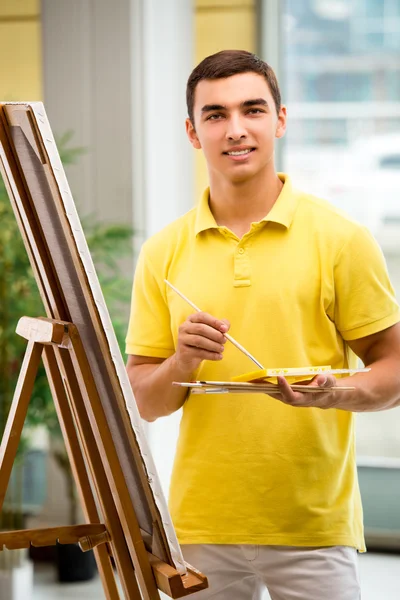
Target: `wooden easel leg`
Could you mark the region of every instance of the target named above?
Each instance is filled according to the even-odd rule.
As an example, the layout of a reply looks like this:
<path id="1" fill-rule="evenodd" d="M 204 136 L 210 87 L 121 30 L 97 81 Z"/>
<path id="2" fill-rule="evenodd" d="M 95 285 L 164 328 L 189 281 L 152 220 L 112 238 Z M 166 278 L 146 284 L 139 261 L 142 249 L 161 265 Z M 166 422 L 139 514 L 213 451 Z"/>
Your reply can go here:
<path id="1" fill-rule="evenodd" d="M 124 521 L 124 528 L 128 533 L 126 539 L 135 568 L 136 574 L 144 600 L 161 600 L 157 588 L 135 512 L 131 502 L 126 500 L 128 496 L 126 483 L 100 398 L 99 398 L 89 363 L 77 330 L 75 334 L 71 327 L 69 332 L 71 344 L 70 350 L 73 367 L 81 387 L 81 391 L 85 407 L 85 414 L 88 418 L 89 426 L 96 437 L 96 444 L 101 452 L 105 465 L 105 472 L 110 480 L 112 489 L 116 491 L 115 495 L 120 505 L 120 514 Z"/>
<path id="2" fill-rule="evenodd" d="M 36 342 L 30 341 L 27 347 L 8 417 L 0 448 L 0 512 L 2 508 L 8 485 L 13 465 L 16 455 L 24 424 L 36 376 L 40 362 L 43 349 L 43 345 Z"/>
<path id="3" fill-rule="evenodd" d="M 96 489 L 97 496 L 101 505 L 101 509 L 107 529 L 112 537 L 111 545 L 121 583 L 126 598 L 130 600 L 143 600 L 135 577 L 131 576 L 133 568 L 131 557 L 119 518 L 104 467 L 86 410 L 75 370 L 68 349 L 56 349 L 57 359 L 65 381 L 68 394 L 75 401 L 69 404 L 73 407 L 72 413 L 78 430 L 78 436 L 82 443 L 89 468 L 91 472 L 91 477 Z"/>
<path id="4" fill-rule="evenodd" d="M 71 467 L 80 497 L 87 523 L 100 523 L 99 517 L 87 471 L 80 444 L 77 435 L 73 418 L 55 356 L 53 346 L 45 346 L 43 358 L 58 417 Z M 94 551 L 107 600 L 119 600 L 120 596 L 118 590 L 112 565 L 106 544 L 100 544 Z"/>

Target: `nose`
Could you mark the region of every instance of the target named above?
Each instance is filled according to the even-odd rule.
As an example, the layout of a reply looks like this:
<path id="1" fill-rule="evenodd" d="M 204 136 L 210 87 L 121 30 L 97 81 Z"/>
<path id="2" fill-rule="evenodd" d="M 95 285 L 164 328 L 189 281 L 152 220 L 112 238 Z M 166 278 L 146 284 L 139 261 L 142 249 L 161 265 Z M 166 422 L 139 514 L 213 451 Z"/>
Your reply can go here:
<path id="1" fill-rule="evenodd" d="M 239 115 L 231 115 L 228 121 L 228 125 L 226 133 L 226 139 L 230 141 L 234 141 L 246 138 L 247 136 L 247 132 L 244 126 L 244 123 Z"/>

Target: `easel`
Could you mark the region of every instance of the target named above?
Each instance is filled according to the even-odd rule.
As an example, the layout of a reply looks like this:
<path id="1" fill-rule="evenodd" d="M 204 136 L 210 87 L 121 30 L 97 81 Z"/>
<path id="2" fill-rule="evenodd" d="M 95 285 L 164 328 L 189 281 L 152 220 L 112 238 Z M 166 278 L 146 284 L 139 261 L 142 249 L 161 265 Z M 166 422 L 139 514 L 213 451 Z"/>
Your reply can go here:
<path id="1" fill-rule="evenodd" d="M 133 542 L 135 551 L 133 559 L 137 581 L 133 574 L 132 560 L 116 509 L 107 478 L 99 453 L 93 430 L 101 436 L 112 455 L 112 440 L 108 439 L 103 413 L 77 329 L 73 324 L 49 319 L 24 317 L 18 322 L 17 333 L 27 340 L 28 344 L 0 449 L 0 511 L 3 503 L 15 458 L 40 360 L 43 359 L 70 462 L 78 489 L 87 524 L 38 530 L 31 530 L 0 533 L 0 548 L 15 549 L 64 543 L 78 543 L 84 552 L 93 548 L 106 595 L 111 600 L 119 599 L 119 594 L 111 561 L 113 555 L 125 597 L 134 600 L 142 598 L 139 587 L 144 598 L 159 598 L 157 587 L 173 598 L 179 598 L 206 587 L 206 578 L 192 567 L 188 567 L 188 576 L 182 576 L 168 564 L 162 562 L 146 550 L 136 518 L 132 515 L 132 524 L 135 535 Z M 90 481 L 88 469 L 91 475 L 104 518 L 104 524 L 100 519 Z"/>
<path id="2" fill-rule="evenodd" d="M 112 556 L 118 573 L 124 598 L 135 600 L 158 600 L 160 589 L 173 598 L 182 597 L 207 587 L 207 578 L 188 565 L 177 565 L 178 555 L 168 515 L 155 491 L 157 483 L 155 475 L 146 470 L 138 442 L 140 431 L 130 419 L 124 397 L 130 385 L 123 392 L 121 381 L 127 375 L 122 363 L 115 364 L 114 359 L 118 351 L 106 336 L 104 310 L 89 261 L 86 268 L 87 252 L 79 221 L 74 221 L 73 202 L 43 106 L 39 103 L 0 103 L 0 168 L 47 314 L 47 318 L 21 318 L 16 332 L 27 340 L 28 344 L 0 449 L 0 511 L 3 503 L 39 363 L 43 359 L 73 473 L 87 524 L 49 529 L 0 533 L 0 548 L 14 549 L 59 543 L 79 543 L 83 551 L 93 548 L 107 598 L 114 600 L 120 597 L 111 561 Z"/>

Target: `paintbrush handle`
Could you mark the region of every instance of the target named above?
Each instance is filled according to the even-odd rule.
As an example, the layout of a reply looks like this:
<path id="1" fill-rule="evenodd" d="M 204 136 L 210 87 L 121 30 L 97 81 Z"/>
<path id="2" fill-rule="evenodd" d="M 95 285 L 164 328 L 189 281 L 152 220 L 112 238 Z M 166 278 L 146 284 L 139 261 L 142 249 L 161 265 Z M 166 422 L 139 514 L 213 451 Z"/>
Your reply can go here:
<path id="1" fill-rule="evenodd" d="M 174 291 L 196 311 L 198 312 L 202 312 L 200 308 L 198 307 L 191 301 L 182 293 L 174 286 L 168 281 L 169 280 L 164 279 L 165 283 Z"/>
<path id="2" fill-rule="evenodd" d="M 263 365 L 253 356 L 238 342 L 231 336 L 229 334 L 225 333 L 225 337 L 235 346 L 251 360 L 261 369 L 264 369 Z"/>
<path id="3" fill-rule="evenodd" d="M 251 360 L 261 369 L 264 369 L 263 365 L 253 356 L 240 344 L 233 337 L 226 333 L 225 332 L 225 337 L 237 348 Z M 202 312 L 200 308 L 198 307 L 192 302 L 182 293 L 166 279 L 164 279 L 165 283 L 173 290 L 184 300 L 197 312 Z"/>

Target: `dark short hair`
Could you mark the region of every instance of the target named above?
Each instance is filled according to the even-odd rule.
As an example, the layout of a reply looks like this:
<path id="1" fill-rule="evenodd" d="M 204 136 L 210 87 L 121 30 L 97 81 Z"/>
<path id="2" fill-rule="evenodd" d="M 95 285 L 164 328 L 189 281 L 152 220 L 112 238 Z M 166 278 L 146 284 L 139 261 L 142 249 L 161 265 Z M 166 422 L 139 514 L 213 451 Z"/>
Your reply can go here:
<path id="1" fill-rule="evenodd" d="M 224 50 L 207 57 L 197 65 L 190 75 L 187 83 L 186 96 L 188 115 L 194 125 L 194 116 L 193 112 L 196 87 L 200 81 L 227 78 L 240 73 L 253 72 L 264 77 L 268 85 L 274 100 L 276 110 L 278 115 L 281 105 L 281 95 L 278 82 L 273 69 L 256 55 L 247 51 L 241 50 Z"/>

